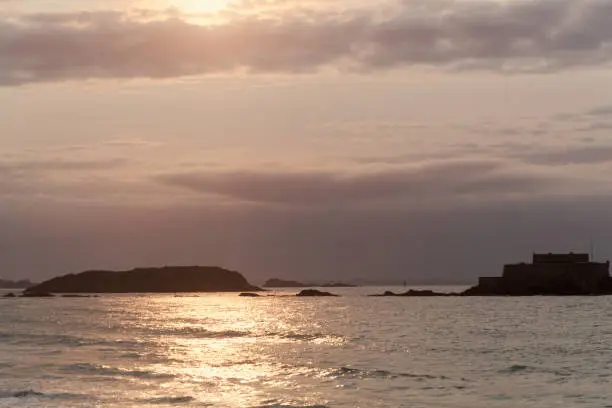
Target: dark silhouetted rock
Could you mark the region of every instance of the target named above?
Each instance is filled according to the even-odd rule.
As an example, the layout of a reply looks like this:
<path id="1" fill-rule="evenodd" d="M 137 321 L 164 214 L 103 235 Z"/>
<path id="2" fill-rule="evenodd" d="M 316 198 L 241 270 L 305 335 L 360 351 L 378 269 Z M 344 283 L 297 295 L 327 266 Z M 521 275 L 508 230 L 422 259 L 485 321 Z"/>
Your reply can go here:
<path id="1" fill-rule="evenodd" d="M 412 290 L 412 289 L 400 295 L 401 296 L 426 297 L 437 297 L 454 296 L 458 296 L 458 294 L 456 293 L 449 293 L 437 292 L 430 290 Z"/>
<path id="2" fill-rule="evenodd" d="M 17 296 L 13 293 L 9 293 L 7 294 L 6 294 L 2 297 L 9 298 L 13 298 Z"/>
<path id="3" fill-rule="evenodd" d="M 399 295 L 391 291 L 386 291 L 382 294 L 378 294 L 368 295 L 370 297 L 390 297 L 397 296 Z"/>
<path id="4" fill-rule="evenodd" d="M 440 293 L 429 290 L 412 290 L 395 296 L 429 297 L 434 296 L 585 296 L 612 295 L 612 279 L 609 272 L 610 262 L 595 262 L 590 259 L 590 255 L 585 253 L 549 254 L 533 254 L 531 263 L 520 263 L 504 265 L 502 277 L 480 277 L 477 285 L 470 288 L 461 293 Z M 393 293 L 385 294 L 376 296 L 393 296 Z"/>
<path id="5" fill-rule="evenodd" d="M 22 297 L 32 298 L 35 297 L 54 297 L 54 294 L 44 291 L 24 291 L 21 296 Z"/>
<path id="6" fill-rule="evenodd" d="M 451 293 L 437 292 L 430 290 L 417 290 L 411 289 L 406 292 L 402 293 L 395 293 L 391 291 L 386 291 L 382 294 L 374 295 L 369 295 L 375 297 L 435 297 L 441 297 L 458 296 L 461 294 L 455 293 Z"/>
<path id="7" fill-rule="evenodd" d="M 334 297 L 339 296 L 328 292 L 326 292 L 313 289 L 305 289 L 307 290 L 303 290 L 296 295 L 296 296 L 301 297 Z"/>
<path id="8" fill-rule="evenodd" d="M 94 296 L 87 295 L 71 294 L 65 294 L 60 297 L 67 298 L 90 298 Z"/>
<path id="9" fill-rule="evenodd" d="M 250 284 L 240 273 L 223 269 L 218 267 L 182 266 L 178 267 L 148 268 L 139 268 L 128 271 L 115 272 L 111 271 L 90 271 L 57 277 L 30 288 L 25 292 L 78 293 L 159 293 L 212 292 L 233 292 L 260 291 L 261 289 Z"/>
<path id="10" fill-rule="evenodd" d="M 610 262 L 594 262 L 590 260 L 589 254 L 580 253 L 558 254 L 533 254 L 531 263 L 508 264 L 504 266 L 502 277 L 480 277 L 477 285 L 466 290 L 462 295 L 467 296 L 524 296 L 545 295 L 549 296 L 598 295 L 612 295 L 612 279 L 609 274 Z"/>
<path id="11" fill-rule="evenodd" d="M 240 293 L 240 295 L 238 296 L 245 297 L 259 297 L 262 296 L 256 293 Z"/>

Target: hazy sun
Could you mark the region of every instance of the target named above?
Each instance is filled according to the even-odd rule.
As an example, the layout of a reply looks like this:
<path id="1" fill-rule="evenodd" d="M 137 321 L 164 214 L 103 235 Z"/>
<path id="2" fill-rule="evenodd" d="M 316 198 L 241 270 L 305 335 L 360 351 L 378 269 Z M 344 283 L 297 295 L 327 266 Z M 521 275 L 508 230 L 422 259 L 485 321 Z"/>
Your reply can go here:
<path id="1" fill-rule="evenodd" d="M 199 13 L 212 13 L 220 11 L 226 8 L 232 0 L 172 0 L 176 7 L 186 12 Z"/>

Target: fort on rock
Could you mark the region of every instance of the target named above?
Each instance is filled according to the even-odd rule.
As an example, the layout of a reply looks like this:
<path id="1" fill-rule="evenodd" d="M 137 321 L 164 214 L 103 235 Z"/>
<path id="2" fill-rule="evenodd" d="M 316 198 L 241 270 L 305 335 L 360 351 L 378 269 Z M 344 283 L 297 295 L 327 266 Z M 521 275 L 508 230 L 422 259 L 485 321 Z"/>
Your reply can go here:
<path id="1" fill-rule="evenodd" d="M 502 295 L 517 296 L 540 295 L 597 295 L 612 294 L 612 279 L 609 273 L 610 262 L 595 262 L 591 260 L 589 254 L 581 253 L 557 254 L 533 254 L 532 263 L 505 264 L 502 277 L 480 277 L 478 285 L 466 290 L 462 295 Z"/>

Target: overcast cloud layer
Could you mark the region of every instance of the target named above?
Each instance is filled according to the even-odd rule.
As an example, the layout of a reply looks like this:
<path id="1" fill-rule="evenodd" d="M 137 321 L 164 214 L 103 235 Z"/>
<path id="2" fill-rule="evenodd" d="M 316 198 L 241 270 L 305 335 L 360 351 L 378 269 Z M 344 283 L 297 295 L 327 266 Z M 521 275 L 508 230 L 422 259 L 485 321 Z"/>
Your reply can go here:
<path id="1" fill-rule="evenodd" d="M 483 69 L 513 73 L 524 72 L 553 72 L 570 68 L 607 66 L 612 59 L 612 3 L 607 0 L 534 0 L 503 2 L 493 1 L 403 0 L 384 14 L 373 3 L 370 10 L 327 11 L 323 9 L 267 9 L 266 13 L 228 14 L 222 22 L 198 24 L 190 16 L 176 12 L 90 12 L 33 14 L 6 16 L 0 21 L 0 84 L 13 85 L 35 82 L 95 78 L 128 78 L 141 77 L 164 78 L 245 70 L 252 72 L 287 73 L 307 72 L 326 67 L 363 71 L 418 65 L 462 69 Z"/>

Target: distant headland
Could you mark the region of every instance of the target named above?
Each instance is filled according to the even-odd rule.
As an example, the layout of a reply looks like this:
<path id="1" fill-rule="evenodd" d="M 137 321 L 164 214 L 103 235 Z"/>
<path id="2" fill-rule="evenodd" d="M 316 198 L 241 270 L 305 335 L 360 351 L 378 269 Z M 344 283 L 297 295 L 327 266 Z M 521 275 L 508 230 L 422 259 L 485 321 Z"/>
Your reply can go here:
<path id="1" fill-rule="evenodd" d="M 38 293 L 168 293 L 191 292 L 252 292 L 263 290 L 251 284 L 239 273 L 218 267 L 188 266 L 168 266 L 160 268 L 139 268 L 128 271 L 89 271 L 57 277 L 26 289 L 25 293 L 33 294 Z"/>
<path id="2" fill-rule="evenodd" d="M 323 283 L 319 282 L 309 283 L 304 283 L 297 281 L 273 278 L 266 281 L 263 286 L 269 288 L 296 288 L 319 287 L 326 287 L 330 288 L 337 287 L 356 287 L 356 285 L 340 282 L 329 282 Z"/>
<path id="3" fill-rule="evenodd" d="M 0 289 L 25 289 L 30 287 L 34 285 L 31 281 L 27 280 L 20 280 L 16 281 L 6 280 L 0 279 Z"/>

